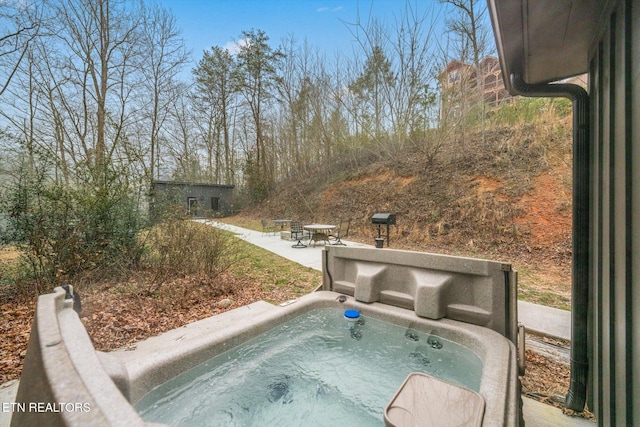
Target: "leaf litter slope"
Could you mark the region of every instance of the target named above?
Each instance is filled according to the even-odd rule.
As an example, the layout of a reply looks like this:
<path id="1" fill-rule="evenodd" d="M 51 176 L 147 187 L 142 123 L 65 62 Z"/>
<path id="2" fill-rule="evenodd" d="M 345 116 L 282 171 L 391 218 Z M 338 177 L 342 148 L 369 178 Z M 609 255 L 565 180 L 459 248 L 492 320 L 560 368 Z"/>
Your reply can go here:
<path id="1" fill-rule="evenodd" d="M 195 274 L 176 278 L 152 295 L 147 293 L 149 278 L 143 272 L 120 282 L 107 281 L 88 285 L 76 285 L 82 297 L 83 309 L 80 318 L 89 333 L 96 350 L 109 351 L 118 348 L 135 347 L 136 342 L 172 329 L 260 300 L 276 303 L 283 302 L 310 292 L 320 284 L 322 274 L 239 240 L 243 252 L 243 261 L 216 278 Z M 9 298 L 0 298 L 0 384 L 20 377 L 35 308 L 35 298 Z"/>
<path id="2" fill-rule="evenodd" d="M 571 223 L 571 142 L 569 136 L 557 136 L 533 124 L 518 128 L 500 128 L 486 131 L 483 143 L 479 134 L 468 135 L 465 152 L 460 142 L 452 141 L 431 163 L 420 150 L 408 147 L 390 155 L 379 155 L 372 161 L 341 162 L 302 173 L 276 187 L 266 201 L 243 212 L 256 219 L 284 217 L 316 222 L 336 222 L 341 218 L 351 218 L 350 239 L 372 244 L 378 229 L 370 223 L 371 215 L 376 212 L 392 212 L 397 214 L 397 224 L 390 229 L 391 247 L 490 258 L 513 263 L 520 272 L 521 297 L 529 301 L 566 309 L 570 307 Z"/>

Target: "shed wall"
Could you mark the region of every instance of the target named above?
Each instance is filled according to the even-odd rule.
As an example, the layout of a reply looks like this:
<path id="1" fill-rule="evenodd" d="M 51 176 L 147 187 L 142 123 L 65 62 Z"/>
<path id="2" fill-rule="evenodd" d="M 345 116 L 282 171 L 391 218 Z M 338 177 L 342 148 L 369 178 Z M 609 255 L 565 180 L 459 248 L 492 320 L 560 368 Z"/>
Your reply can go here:
<path id="1" fill-rule="evenodd" d="M 168 182 L 154 182 L 153 210 L 156 214 L 165 209 L 184 209 L 185 212 L 193 216 L 200 217 L 225 216 L 233 213 L 233 186 L 225 185 L 193 184 L 188 183 Z"/>

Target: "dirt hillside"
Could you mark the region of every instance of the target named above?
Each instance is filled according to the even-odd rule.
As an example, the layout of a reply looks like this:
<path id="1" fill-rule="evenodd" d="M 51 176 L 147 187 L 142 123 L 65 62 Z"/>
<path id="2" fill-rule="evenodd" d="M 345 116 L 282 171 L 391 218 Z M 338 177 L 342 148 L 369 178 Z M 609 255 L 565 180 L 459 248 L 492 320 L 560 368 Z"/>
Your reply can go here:
<path id="1" fill-rule="evenodd" d="M 269 198 L 260 205 L 245 209 L 242 214 L 258 218 L 287 217 L 304 221 L 337 223 L 340 218 L 352 218 L 349 239 L 372 243 L 378 232 L 369 219 L 376 212 L 391 212 L 397 214 L 397 225 L 390 231 L 391 247 L 497 259 L 513 263 L 520 272 L 520 298 L 565 309 L 569 307 L 571 246 L 571 160 L 570 117 L 559 121 L 486 129 L 484 135 L 479 131 L 467 135 L 464 142 L 459 139 L 447 142 L 433 160 L 429 159 L 417 145 L 407 146 L 391 155 L 367 153 L 366 159 L 330 165 L 303 173 L 277 185 L 271 192 Z"/>

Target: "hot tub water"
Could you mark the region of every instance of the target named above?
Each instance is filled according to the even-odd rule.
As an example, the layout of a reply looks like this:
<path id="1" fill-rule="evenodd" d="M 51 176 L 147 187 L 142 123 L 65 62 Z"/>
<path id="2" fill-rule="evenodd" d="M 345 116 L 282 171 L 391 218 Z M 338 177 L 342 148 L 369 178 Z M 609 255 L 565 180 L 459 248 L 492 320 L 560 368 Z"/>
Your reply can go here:
<path id="1" fill-rule="evenodd" d="M 409 373 L 417 371 L 426 373 L 475 391 L 479 390 L 483 363 L 473 352 L 451 341 L 363 316 L 356 322 L 345 323 L 344 311 L 337 309 L 321 309 L 309 312 L 269 331 L 178 376 L 148 393 L 134 406 L 145 420 L 179 426 L 205 425 L 214 426 L 298 426 L 302 425 L 325 426 L 345 425 L 356 426 L 384 425 L 382 413 L 385 406 Z"/>

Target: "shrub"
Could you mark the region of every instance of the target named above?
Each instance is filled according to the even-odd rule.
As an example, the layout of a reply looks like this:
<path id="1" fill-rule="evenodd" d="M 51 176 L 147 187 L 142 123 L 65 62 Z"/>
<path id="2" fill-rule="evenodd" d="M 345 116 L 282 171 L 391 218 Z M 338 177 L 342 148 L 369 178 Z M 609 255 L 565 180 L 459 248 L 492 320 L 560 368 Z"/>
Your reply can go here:
<path id="1" fill-rule="evenodd" d="M 209 283 L 215 282 L 219 275 L 239 260 L 239 253 L 234 237 L 218 229 L 205 224 L 178 217 L 169 217 L 141 235 L 145 249 L 141 262 L 142 266 L 150 271 L 152 276 L 147 288 L 147 293 L 152 294 L 158 291 L 167 281 L 187 275 L 202 275 L 209 279 Z"/>
<path id="2" fill-rule="evenodd" d="M 37 294 L 50 291 L 56 286 L 81 275 L 86 279 L 119 275 L 140 260 L 141 247 L 136 237 L 143 224 L 142 217 L 126 186 L 115 179 L 107 180 L 101 186 L 94 186 L 89 183 L 73 187 L 63 185 L 49 179 L 45 173 L 23 168 L 16 179 L 3 194 L 3 206 L 8 215 L 8 235 L 4 239 L 15 242 L 27 267 L 22 282 L 29 283 L 32 288 L 27 291 Z"/>

